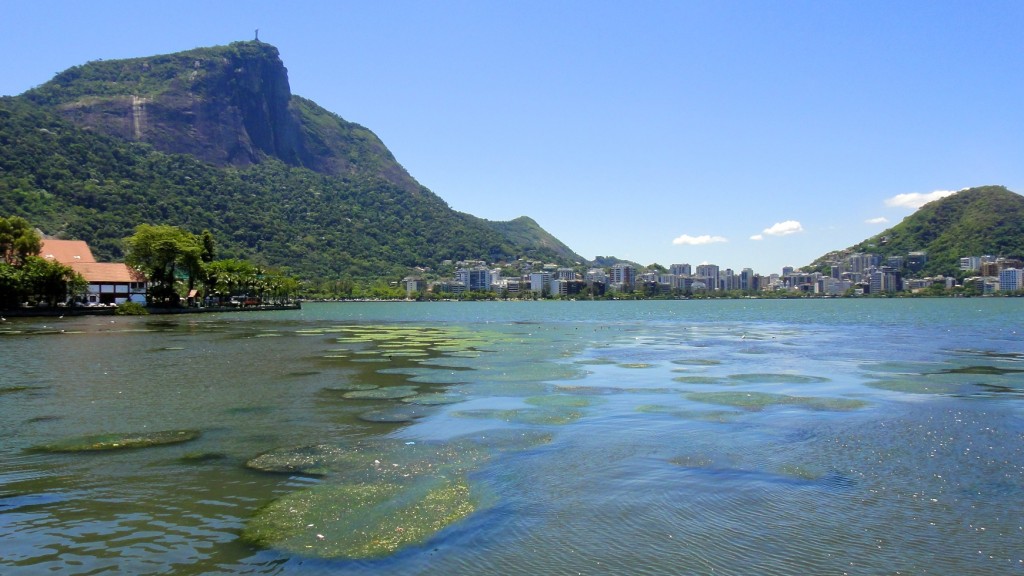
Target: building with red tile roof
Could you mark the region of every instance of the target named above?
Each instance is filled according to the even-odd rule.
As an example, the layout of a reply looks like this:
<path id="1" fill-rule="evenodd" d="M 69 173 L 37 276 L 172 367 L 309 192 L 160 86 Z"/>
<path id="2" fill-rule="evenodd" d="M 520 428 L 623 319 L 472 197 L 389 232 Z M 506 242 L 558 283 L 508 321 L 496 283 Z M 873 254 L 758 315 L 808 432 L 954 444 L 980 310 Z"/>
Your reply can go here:
<path id="1" fill-rule="evenodd" d="M 87 243 L 79 240 L 65 240 L 43 239 L 40 253 L 41 257 L 69 266 L 83 277 L 89 284 L 86 296 L 86 303 L 95 304 L 119 304 L 129 300 L 141 303 L 145 303 L 146 287 L 146 279 L 144 275 L 123 263 L 100 263 L 96 261 Z"/>

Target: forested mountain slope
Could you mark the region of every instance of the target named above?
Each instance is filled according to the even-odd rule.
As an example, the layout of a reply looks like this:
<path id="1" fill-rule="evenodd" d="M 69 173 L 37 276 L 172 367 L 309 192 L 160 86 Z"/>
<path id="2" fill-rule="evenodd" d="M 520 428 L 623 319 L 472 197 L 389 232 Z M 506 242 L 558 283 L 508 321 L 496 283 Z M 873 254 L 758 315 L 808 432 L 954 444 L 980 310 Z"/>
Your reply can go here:
<path id="1" fill-rule="evenodd" d="M 48 235 L 87 240 L 101 258 L 120 258 L 122 241 L 138 223 L 179 225 L 195 233 L 207 228 L 220 240 L 220 255 L 247 258 L 293 271 L 304 277 L 366 277 L 403 274 L 410 266 L 434 265 L 445 259 L 479 258 L 494 261 L 525 257 L 566 263 L 582 259 L 529 219 L 494 223 L 452 210 L 442 199 L 415 181 L 372 132 L 322 108 L 311 101 L 291 94 L 286 71 L 275 47 L 255 41 L 138 59 L 91 62 L 58 74 L 53 80 L 18 97 L 0 98 L 0 214 L 24 216 Z"/>
<path id="2" fill-rule="evenodd" d="M 1024 256 L 1024 197 L 1001 186 L 983 186 L 963 190 L 925 205 L 896 225 L 847 249 L 827 254 L 813 262 L 812 267 L 826 264 L 844 255 L 859 252 L 895 256 L 922 251 L 927 253 L 928 261 L 921 272 L 926 275 L 939 274 L 951 275 L 958 271 L 960 257 L 989 255 L 1020 258 Z"/>

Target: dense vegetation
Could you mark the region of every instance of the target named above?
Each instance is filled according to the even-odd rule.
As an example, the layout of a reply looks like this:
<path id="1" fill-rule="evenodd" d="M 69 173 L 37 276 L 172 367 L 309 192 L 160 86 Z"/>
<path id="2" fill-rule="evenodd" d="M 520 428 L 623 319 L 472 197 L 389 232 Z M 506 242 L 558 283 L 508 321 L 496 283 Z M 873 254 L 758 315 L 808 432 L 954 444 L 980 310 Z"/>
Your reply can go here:
<path id="1" fill-rule="evenodd" d="M 336 177 L 272 160 L 244 169 L 214 167 L 190 156 L 159 153 L 146 144 L 131 143 L 76 127 L 46 109 L 19 98 L 1 98 L 0 103 L 0 214 L 22 216 L 52 236 L 87 240 L 100 259 L 123 259 L 123 241 L 139 224 L 173 224 L 194 233 L 209 229 L 218 239 L 218 253 L 227 258 L 247 259 L 261 265 L 271 265 L 304 278 L 361 278 L 402 275 L 413 265 L 433 266 L 445 259 L 480 258 L 492 261 L 519 257 L 564 260 L 556 250 L 515 243 L 480 219 L 451 210 L 442 200 L 424 188 L 414 195 L 386 179 L 370 176 Z"/>
<path id="2" fill-rule="evenodd" d="M 945 198 L 927 204 L 892 228 L 842 251 L 831 253 L 815 261 L 812 268 L 825 266 L 829 261 L 850 253 L 873 253 L 885 256 L 904 256 L 911 252 L 926 252 L 928 260 L 920 271 L 921 275 L 955 275 L 958 271 L 960 257 L 989 255 L 1017 258 L 1024 257 L 1024 197 L 999 186 L 984 186 L 961 191 Z"/>
<path id="3" fill-rule="evenodd" d="M 68 298 L 85 290 L 87 283 L 83 278 L 68 266 L 39 257 L 41 239 L 27 220 L 19 217 L 0 217 L 0 309 L 14 309 L 26 302 L 41 303 L 54 307 Z"/>

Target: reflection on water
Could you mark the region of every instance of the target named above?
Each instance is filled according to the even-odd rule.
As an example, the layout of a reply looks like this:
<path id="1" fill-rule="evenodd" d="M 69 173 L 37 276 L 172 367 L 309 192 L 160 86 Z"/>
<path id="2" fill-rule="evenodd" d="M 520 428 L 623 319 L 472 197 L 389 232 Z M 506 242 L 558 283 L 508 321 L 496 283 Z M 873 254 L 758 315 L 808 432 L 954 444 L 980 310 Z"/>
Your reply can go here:
<path id="1" fill-rule="evenodd" d="M 0 434 L 0 572 L 235 574 L 394 573 L 450 574 L 625 573 L 884 573 L 999 574 L 1024 572 L 1024 410 L 1024 359 L 1013 318 L 1020 318 L 1020 299 L 908 301 L 369 304 L 309 304 L 303 311 L 158 318 L 17 319 L 0 326 Z M 135 448 L 124 439 L 152 439 L 173 431 L 196 431 L 172 443 Z M 105 450 L 75 451 L 82 442 Z"/>

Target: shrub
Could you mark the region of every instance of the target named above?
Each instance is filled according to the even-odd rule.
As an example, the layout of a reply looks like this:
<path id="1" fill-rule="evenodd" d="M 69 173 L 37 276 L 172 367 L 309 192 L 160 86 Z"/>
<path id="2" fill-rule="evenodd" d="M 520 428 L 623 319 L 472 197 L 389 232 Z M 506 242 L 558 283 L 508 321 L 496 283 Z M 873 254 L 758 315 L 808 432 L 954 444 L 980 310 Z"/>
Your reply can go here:
<path id="1" fill-rule="evenodd" d="M 125 302 L 117 306 L 115 313 L 117 315 L 147 315 L 149 313 L 145 306 L 139 303 L 133 302 Z"/>

